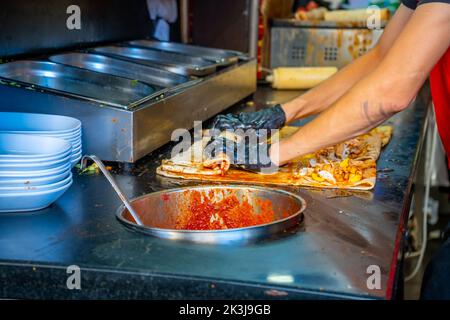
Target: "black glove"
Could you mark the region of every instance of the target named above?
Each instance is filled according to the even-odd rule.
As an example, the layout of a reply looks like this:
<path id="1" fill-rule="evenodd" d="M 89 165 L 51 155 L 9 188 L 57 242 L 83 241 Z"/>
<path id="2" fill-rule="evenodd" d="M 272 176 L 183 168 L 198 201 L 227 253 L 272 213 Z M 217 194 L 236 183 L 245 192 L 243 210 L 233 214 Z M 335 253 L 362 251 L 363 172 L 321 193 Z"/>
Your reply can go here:
<path id="1" fill-rule="evenodd" d="M 270 146 L 267 142 L 251 143 L 247 139 L 243 139 L 239 142 L 228 139 L 222 136 L 216 136 L 218 137 L 213 137 L 206 147 L 204 151 L 206 158 L 213 158 L 222 153 L 226 154 L 230 160 L 232 165 L 248 170 L 264 173 L 272 173 L 277 171 L 277 166 L 271 162 L 269 154 Z"/>
<path id="2" fill-rule="evenodd" d="M 244 112 L 237 114 L 218 115 L 213 122 L 212 129 L 217 129 L 221 131 L 241 129 L 245 130 L 252 129 L 258 130 L 261 129 L 278 129 L 284 126 L 286 119 L 286 115 L 281 106 L 279 104 L 272 107 L 263 109 L 256 112 Z"/>

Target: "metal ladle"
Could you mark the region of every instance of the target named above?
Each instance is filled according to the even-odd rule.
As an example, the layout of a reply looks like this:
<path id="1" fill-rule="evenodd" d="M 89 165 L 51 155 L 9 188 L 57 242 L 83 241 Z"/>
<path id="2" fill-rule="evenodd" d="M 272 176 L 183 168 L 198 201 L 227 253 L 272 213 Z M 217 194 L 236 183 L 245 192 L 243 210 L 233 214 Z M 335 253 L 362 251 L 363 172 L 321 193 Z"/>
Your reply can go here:
<path id="1" fill-rule="evenodd" d="M 123 203 L 130 213 L 135 221 L 138 225 L 143 226 L 143 224 L 138 215 L 134 210 L 131 204 L 125 195 L 117 184 L 115 180 L 106 168 L 101 160 L 97 156 L 93 155 L 84 155 L 81 160 L 81 170 L 85 169 L 87 165 L 87 160 L 89 159 L 95 162 L 101 171 L 110 183 Z"/>

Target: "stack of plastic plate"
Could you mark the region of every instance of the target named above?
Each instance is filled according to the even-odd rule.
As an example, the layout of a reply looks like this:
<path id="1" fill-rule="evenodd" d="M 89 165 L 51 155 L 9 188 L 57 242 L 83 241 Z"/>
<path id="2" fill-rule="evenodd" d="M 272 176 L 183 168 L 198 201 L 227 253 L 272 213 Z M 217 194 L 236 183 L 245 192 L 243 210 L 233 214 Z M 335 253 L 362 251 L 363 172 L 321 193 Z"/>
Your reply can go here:
<path id="1" fill-rule="evenodd" d="M 71 158 L 72 168 L 77 163 L 78 163 L 82 156 L 82 144 L 81 139 L 82 135 L 81 126 L 81 122 L 77 119 L 65 116 L 44 114 L 22 113 L 4 112 L 0 112 L 0 133 L 35 135 L 64 139 L 70 142 L 72 146 L 72 154 Z"/>
<path id="2" fill-rule="evenodd" d="M 72 146 L 68 141 L 58 138 L 13 134 L 0 133 L 0 212 L 17 212 L 38 210 L 47 207 L 59 198 L 72 184 Z"/>

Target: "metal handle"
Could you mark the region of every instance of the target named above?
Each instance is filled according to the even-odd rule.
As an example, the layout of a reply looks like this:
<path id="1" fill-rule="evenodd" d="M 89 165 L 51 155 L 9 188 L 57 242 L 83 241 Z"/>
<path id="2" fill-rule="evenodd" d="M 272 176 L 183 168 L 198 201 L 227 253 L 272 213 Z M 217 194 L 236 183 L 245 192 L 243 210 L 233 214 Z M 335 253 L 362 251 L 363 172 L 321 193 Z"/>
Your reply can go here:
<path id="1" fill-rule="evenodd" d="M 110 183 L 123 203 L 130 213 L 138 225 L 142 226 L 143 224 L 139 217 L 132 207 L 132 206 L 112 176 L 106 168 L 101 160 L 97 156 L 93 155 L 86 155 L 82 157 L 81 164 L 81 169 L 84 169 L 86 167 L 87 159 L 90 159 L 95 162 L 101 171 Z"/>

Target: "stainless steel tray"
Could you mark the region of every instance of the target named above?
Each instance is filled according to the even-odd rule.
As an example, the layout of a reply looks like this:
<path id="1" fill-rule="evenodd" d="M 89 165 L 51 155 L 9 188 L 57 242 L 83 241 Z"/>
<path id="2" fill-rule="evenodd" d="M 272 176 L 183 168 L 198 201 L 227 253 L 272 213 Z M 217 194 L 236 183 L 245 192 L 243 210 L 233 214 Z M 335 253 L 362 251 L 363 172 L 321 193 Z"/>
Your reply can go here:
<path id="1" fill-rule="evenodd" d="M 238 62 L 239 59 L 246 57 L 243 53 L 236 51 L 227 50 L 197 46 L 177 43 L 169 42 L 163 42 L 148 40 L 134 40 L 126 43 L 129 45 L 138 47 L 149 48 L 170 52 L 189 55 L 203 58 L 224 66 L 233 64 Z"/>
<path id="2" fill-rule="evenodd" d="M 83 152 L 97 154 L 101 159 L 106 161 L 135 162 L 156 149 L 171 141 L 173 131 L 179 128 L 191 129 L 195 120 L 201 121 L 211 118 L 228 107 L 247 97 L 256 90 L 256 60 L 240 61 L 236 66 L 225 68 L 210 76 L 201 78 L 199 82 L 174 94 L 165 94 L 163 98 L 156 98 L 145 102 L 133 108 L 123 108 L 111 107 L 103 103 L 73 97 L 55 90 L 45 89 L 30 90 L 30 85 L 26 84 L 19 88 L 9 84 L 15 80 L 0 81 L 0 111 L 57 114 L 78 118 L 83 124 Z M 30 71 L 23 65 L 20 70 L 24 78 Z M 89 71 L 83 74 L 103 74 Z M 83 85 L 89 85 L 87 79 L 83 79 Z M 2 70 L 6 65 L 0 65 Z M 86 71 L 82 69 L 72 68 L 77 70 Z M 95 86 L 100 90 L 104 88 Z"/>
<path id="3" fill-rule="evenodd" d="M 172 72 L 183 75 L 204 76 L 215 72 L 218 65 L 198 57 L 194 57 L 175 53 L 158 51 L 157 50 L 145 49 L 134 47 L 106 46 L 91 49 L 93 52 L 103 54 L 114 57 L 151 66 L 163 68 Z"/>
<path id="4" fill-rule="evenodd" d="M 199 80 L 193 80 L 188 77 L 169 72 L 165 70 L 112 58 L 97 54 L 93 54 L 73 52 L 74 53 L 59 54 L 48 57 L 50 61 L 71 66 L 108 74 L 127 78 L 149 84 L 155 87 L 170 89 L 179 89 L 180 86 L 185 87 L 195 84 Z"/>
<path id="5" fill-rule="evenodd" d="M 138 105 L 159 95 L 157 88 L 151 86 L 141 82 L 123 78 L 90 71 L 45 61 L 17 61 L 0 65 L 0 78 L 16 82 L 20 82 L 26 86 L 32 85 L 38 88 L 48 91 L 61 93 L 79 98 L 95 101 L 107 105 L 123 108 L 130 108 Z"/>

